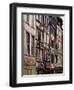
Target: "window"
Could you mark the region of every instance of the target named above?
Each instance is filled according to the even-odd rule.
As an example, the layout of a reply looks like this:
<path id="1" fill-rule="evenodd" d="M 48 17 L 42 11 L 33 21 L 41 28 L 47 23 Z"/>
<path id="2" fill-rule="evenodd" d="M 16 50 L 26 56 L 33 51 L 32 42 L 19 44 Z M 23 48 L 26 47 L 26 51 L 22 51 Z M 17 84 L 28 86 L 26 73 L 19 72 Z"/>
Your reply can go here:
<path id="1" fill-rule="evenodd" d="M 59 49 L 61 49 L 61 42 L 59 42 Z"/>
<path id="2" fill-rule="evenodd" d="M 42 42 L 44 42 L 44 32 L 42 32 Z"/>
<path id="3" fill-rule="evenodd" d="M 41 32 L 42 31 L 38 30 L 38 40 L 41 41 Z"/>
<path id="4" fill-rule="evenodd" d="M 32 36 L 31 41 L 31 53 L 34 57 L 34 36 Z"/>
<path id="5" fill-rule="evenodd" d="M 54 42 L 55 41 L 51 40 L 51 47 L 54 48 Z"/>
<path id="6" fill-rule="evenodd" d="M 30 35 L 27 31 L 26 33 L 26 37 L 27 49 L 27 54 L 30 55 Z"/>
<path id="7" fill-rule="evenodd" d="M 42 50 L 40 50 L 40 58 L 42 61 Z"/>
<path id="8" fill-rule="evenodd" d="M 46 42 L 46 33 L 44 31 L 44 42 Z"/>
<path id="9" fill-rule="evenodd" d="M 34 27 L 34 15 L 32 15 L 32 19 L 31 24 L 32 22 L 32 27 Z"/>
<path id="10" fill-rule="evenodd" d="M 49 44 L 49 35 L 47 35 L 47 44 Z"/>
<path id="11" fill-rule="evenodd" d="M 38 29 L 36 29 L 36 38 L 38 41 Z"/>
<path id="12" fill-rule="evenodd" d="M 57 43 L 55 46 L 56 50 L 58 47 Z"/>
<path id="13" fill-rule="evenodd" d="M 45 15 L 44 17 L 44 25 L 45 23 Z"/>
<path id="14" fill-rule="evenodd" d="M 47 23 L 47 19 L 45 15 L 45 26 Z"/>
<path id="15" fill-rule="evenodd" d="M 40 14 L 40 19 L 39 20 L 41 24 L 41 22 L 42 14 L 41 16 Z"/>
<path id="16" fill-rule="evenodd" d="M 26 21 L 29 25 L 29 15 L 27 15 L 26 17 Z"/>
<path id="17" fill-rule="evenodd" d="M 41 32 L 41 42 L 43 42 L 43 37 L 44 39 L 43 35 L 43 32 Z"/>
<path id="18" fill-rule="evenodd" d="M 44 51 L 44 61 L 46 61 L 46 51 Z"/>
<path id="19" fill-rule="evenodd" d="M 57 30 L 57 36 L 58 34 L 58 26 L 57 28 L 56 32 Z"/>
<path id="20" fill-rule="evenodd" d="M 38 15 L 38 19 L 41 23 L 41 15 Z"/>
<path id="21" fill-rule="evenodd" d="M 40 51 L 37 47 L 36 50 L 36 57 L 38 57 L 38 59 L 40 55 Z"/>
<path id="22" fill-rule="evenodd" d="M 59 35 L 61 38 L 62 34 L 61 36 L 61 31 L 59 31 Z"/>
<path id="23" fill-rule="evenodd" d="M 48 29 L 48 22 L 49 20 L 47 16 L 46 21 L 47 31 Z"/>
<path id="24" fill-rule="evenodd" d="M 44 16 L 42 14 L 41 19 L 41 23 L 43 26 L 44 22 Z"/>
<path id="25" fill-rule="evenodd" d="M 35 16 L 38 21 L 38 15 L 35 15 Z"/>

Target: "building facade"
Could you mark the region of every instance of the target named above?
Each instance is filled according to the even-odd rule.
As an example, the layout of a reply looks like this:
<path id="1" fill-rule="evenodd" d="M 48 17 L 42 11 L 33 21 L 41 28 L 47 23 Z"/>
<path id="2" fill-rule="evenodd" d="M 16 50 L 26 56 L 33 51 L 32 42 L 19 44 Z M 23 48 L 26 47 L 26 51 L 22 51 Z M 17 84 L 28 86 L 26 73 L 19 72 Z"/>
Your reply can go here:
<path id="1" fill-rule="evenodd" d="M 24 41 L 23 45 L 24 43 L 23 50 L 24 48 L 23 53 L 24 51 L 23 59 L 24 57 L 22 64 L 23 68 L 22 66 L 22 75 L 27 75 L 36 74 L 36 67 L 35 54 L 35 38 L 36 34 L 35 36 L 36 31 L 35 24 L 35 15 L 26 15 L 24 14 L 22 18 L 24 19 L 22 19 L 23 21 L 23 43 Z"/>
<path id="2" fill-rule="evenodd" d="M 22 70 L 22 74 L 25 75 L 43 74 L 58 73 L 62 73 L 63 71 L 63 33 L 62 24 L 63 22 L 60 16 L 56 16 L 44 15 L 39 15 L 41 14 L 35 15 L 25 15 L 24 13 L 23 18 L 23 29 L 24 33 L 23 31 L 24 41 L 24 57 L 22 65 L 23 65 Z"/>

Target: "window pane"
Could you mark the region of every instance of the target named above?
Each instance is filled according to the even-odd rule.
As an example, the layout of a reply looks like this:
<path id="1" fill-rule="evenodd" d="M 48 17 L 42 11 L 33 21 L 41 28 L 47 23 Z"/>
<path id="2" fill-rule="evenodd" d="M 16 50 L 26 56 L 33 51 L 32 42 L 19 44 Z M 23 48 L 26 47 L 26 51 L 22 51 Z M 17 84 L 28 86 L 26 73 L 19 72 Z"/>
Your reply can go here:
<path id="1" fill-rule="evenodd" d="M 29 15 L 27 15 L 26 20 L 27 23 L 29 23 Z"/>
<path id="2" fill-rule="evenodd" d="M 51 47 L 54 48 L 54 42 L 55 41 L 51 40 Z"/>
<path id="3" fill-rule="evenodd" d="M 32 36 L 31 43 L 31 52 L 34 57 L 34 36 Z"/>
<path id="4" fill-rule="evenodd" d="M 27 31 L 26 33 L 26 37 L 27 49 L 27 53 L 29 56 L 30 52 L 30 35 Z"/>
<path id="5" fill-rule="evenodd" d="M 41 41 L 41 33 L 39 29 L 38 32 L 38 40 Z"/>
<path id="6" fill-rule="evenodd" d="M 32 22 L 32 27 L 34 27 L 34 15 L 32 15 L 32 19 L 31 24 Z"/>

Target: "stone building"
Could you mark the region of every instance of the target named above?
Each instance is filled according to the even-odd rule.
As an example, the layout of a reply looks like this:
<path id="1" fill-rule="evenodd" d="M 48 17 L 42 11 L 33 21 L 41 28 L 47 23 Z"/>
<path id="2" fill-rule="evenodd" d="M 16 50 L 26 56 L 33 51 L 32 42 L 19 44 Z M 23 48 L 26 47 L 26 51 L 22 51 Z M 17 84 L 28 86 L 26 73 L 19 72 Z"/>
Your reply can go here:
<path id="1" fill-rule="evenodd" d="M 59 66 L 61 70 L 62 68 L 63 69 L 63 30 L 62 26 L 63 22 L 61 18 L 59 17 L 57 17 L 57 23 L 58 21 L 57 26 L 57 33 L 56 38 L 57 50 L 57 61 L 56 65 L 57 69 Z M 63 71 L 63 70 L 62 70 L 62 71 Z"/>
<path id="2" fill-rule="evenodd" d="M 34 27 L 36 27 L 35 22 L 35 15 L 26 15 L 24 13 L 22 19 L 23 17 L 23 43 L 24 41 L 23 45 L 24 44 L 23 48 L 24 50 L 23 49 L 24 53 L 23 57 L 24 55 L 23 59 L 24 57 L 22 64 L 23 68 L 22 66 L 22 75 L 27 75 L 36 74 L 36 67 L 35 54 L 35 38 L 36 34 L 35 36 L 36 32 L 36 28 Z"/>
<path id="3" fill-rule="evenodd" d="M 45 73 L 46 66 L 46 62 L 50 61 L 50 47 L 49 49 L 50 45 L 49 42 L 50 44 L 49 40 L 50 42 L 50 30 L 49 32 L 50 26 L 48 25 L 49 23 L 49 16 L 43 15 L 36 15 L 36 33 L 37 31 L 36 36 L 37 36 L 36 41 L 37 45 L 36 43 L 36 62 L 38 63 L 37 72 L 38 73 L 43 74 L 41 73 Z"/>
<path id="4" fill-rule="evenodd" d="M 21 74 L 26 75 L 43 74 L 57 73 L 61 73 L 63 70 L 63 33 L 62 24 L 63 22 L 60 16 L 55 16 L 36 14 L 38 15 L 25 15 L 24 13 L 23 18 L 23 24 L 24 36 L 23 34 L 24 38 L 24 53 L 23 66 L 22 71 L 23 73 Z"/>

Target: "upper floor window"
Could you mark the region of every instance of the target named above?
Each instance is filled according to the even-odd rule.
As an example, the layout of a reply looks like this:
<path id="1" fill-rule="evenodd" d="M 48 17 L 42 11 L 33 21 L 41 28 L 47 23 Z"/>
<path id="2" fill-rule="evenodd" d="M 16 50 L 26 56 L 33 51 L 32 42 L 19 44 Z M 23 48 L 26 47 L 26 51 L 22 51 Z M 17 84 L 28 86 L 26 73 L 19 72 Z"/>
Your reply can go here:
<path id="1" fill-rule="evenodd" d="M 38 30 L 38 40 L 41 41 L 41 32 L 42 31 Z"/>
<path id="2" fill-rule="evenodd" d="M 34 57 L 34 36 L 32 36 L 31 39 L 31 53 Z"/>
<path id="3" fill-rule="evenodd" d="M 44 14 L 44 25 L 45 23 L 46 16 Z"/>
<path id="4" fill-rule="evenodd" d="M 40 51 L 37 47 L 36 50 L 36 57 L 38 57 L 38 59 L 40 55 Z"/>
<path id="5" fill-rule="evenodd" d="M 38 15 L 38 19 L 40 22 L 40 15 Z"/>
<path id="6" fill-rule="evenodd" d="M 49 35 L 47 35 L 47 44 L 49 44 Z"/>
<path id="7" fill-rule="evenodd" d="M 27 54 L 30 55 L 30 35 L 27 31 L 26 34 L 26 38 L 27 50 Z"/>
<path id="8" fill-rule="evenodd" d="M 29 15 L 26 15 L 26 21 L 29 25 Z"/>
<path id="9" fill-rule="evenodd" d="M 46 32 L 44 32 L 44 41 L 45 43 L 47 39 L 46 35 Z"/>
<path id="10" fill-rule="evenodd" d="M 62 46 L 60 41 L 59 44 L 59 49 L 61 49 L 61 45 Z"/>
<path id="11" fill-rule="evenodd" d="M 40 50 L 40 58 L 42 61 L 42 50 Z"/>
<path id="12" fill-rule="evenodd" d="M 41 15 L 41 23 L 43 26 L 44 22 L 44 17 L 45 16 Z"/>
<path id="13" fill-rule="evenodd" d="M 32 21 L 31 22 L 33 28 L 34 26 L 34 15 L 32 15 Z"/>
<path id="14" fill-rule="evenodd" d="M 35 15 L 35 17 L 38 21 L 38 15 Z"/>
<path id="15" fill-rule="evenodd" d="M 55 41 L 51 40 L 51 47 L 54 48 L 54 42 Z"/>

